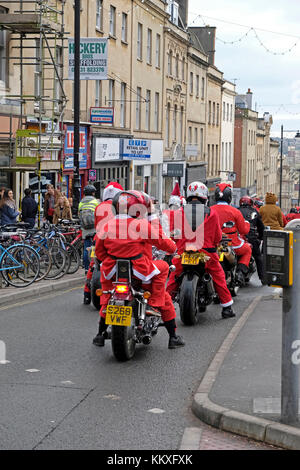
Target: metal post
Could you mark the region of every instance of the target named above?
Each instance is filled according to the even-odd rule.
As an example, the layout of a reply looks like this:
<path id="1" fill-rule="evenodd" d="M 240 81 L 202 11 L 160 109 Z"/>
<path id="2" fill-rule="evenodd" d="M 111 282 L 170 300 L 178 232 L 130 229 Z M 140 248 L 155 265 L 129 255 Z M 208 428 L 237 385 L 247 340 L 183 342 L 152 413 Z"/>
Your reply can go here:
<path id="1" fill-rule="evenodd" d="M 80 138 L 80 0 L 75 0 L 74 17 L 74 170 L 73 193 L 73 212 L 77 215 L 78 211 L 78 207 L 80 200 L 80 186 L 79 163 L 79 158 L 80 144 L 79 140 Z"/>
<path id="2" fill-rule="evenodd" d="M 286 228 L 294 232 L 293 267 L 293 286 L 283 288 L 283 300 L 282 333 L 282 354 L 281 377 L 281 423 L 288 424 L 296 423 L 298 419 L 299 387 L 299 370 L 300 364 L 298 351 L 299 352 L 300 337 L 299 324 L 300 298 L 299 294 L 300 290 L 300 277 L 297 273 L 300 261 L 300 224 Z"/>
<path id="3" fill-rule="evenodd" d="M 298 169 L 298 207 L 300 204 L 300 169 Z"/>
<path id="4" fill-rule="evenodd" d="M 280 163 L 280 188 L 279 205 L 281 209 L 282 201 L 282 174 L 283 168 L 282 170 L 283 162 L 283 125 L 281 125 L 281 146 Z"/>

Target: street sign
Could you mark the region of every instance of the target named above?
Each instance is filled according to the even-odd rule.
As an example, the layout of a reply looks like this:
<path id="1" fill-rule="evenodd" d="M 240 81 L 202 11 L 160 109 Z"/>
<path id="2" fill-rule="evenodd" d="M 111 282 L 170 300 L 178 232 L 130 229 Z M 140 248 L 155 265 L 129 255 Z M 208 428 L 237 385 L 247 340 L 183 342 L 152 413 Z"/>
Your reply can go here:
<path id="1" fill-rule="evenodd" d="M 151 159 L 151 140 L 129 139 L 123 139 L 123 146 L 122 159 L 133 159 L 140 160 L 144 159 L 149 160 Z"/>
<path id="2" fill-rule="evenodd" d="M 89 181 L 96 181 L 96 170 L 94 169 L 90 169 L 89 172 Z"/>
<path id="3" fill-rule="evenodd" d="M 114 108 L 112 107 L 91 107 L 90 110 L 90 122 L 94 123 L 103 124 L 109 124 L 113 125 L 114 121 Z"/>
<path id="4" fill-rule="evenodd" d="M 107 52 L 108 46 L 108 38 L 80 38 L 80 80 L 106 80 L 108 77 L 108 72 L 107 68 L 108 56 Z M 68 44 L 69 56 L 68 62 L 69 68 L 69 80 L 74 80 L 75 48 L 74 38 L 69 38 Z"/>
<path id="5" fill-rule="evenodd" d="M 171 177 L 183 177 L 184 169 L 184 165 L 182 164 L 176 164 L 168 163 L 167 166 L 167 172 L 166 176 Z"/>

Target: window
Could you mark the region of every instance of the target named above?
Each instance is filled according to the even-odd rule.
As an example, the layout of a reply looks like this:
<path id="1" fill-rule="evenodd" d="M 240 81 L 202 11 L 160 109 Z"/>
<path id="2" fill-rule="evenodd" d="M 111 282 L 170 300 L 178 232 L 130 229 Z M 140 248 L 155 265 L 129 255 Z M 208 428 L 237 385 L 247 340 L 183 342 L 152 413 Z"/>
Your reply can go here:
<path id="1" fill-rule="evenodd" d="M 217 104 L 217 108 L 216 121 L 216 125 L 219 126 L 219 110 L 220 106 L 218 102 Z"/>
<path id="2" fill-rule="evenodd" d="M 138 131 L 141 127 L 141 88 L 139 87 L 137 87 L 136 110 L 136 128 Z"/>
<path id="3" fill-rule="evenodd" d="M 156 92 L 155 95 L 155 131 L 158 132 L 159 130 L 159 93 Z"/>
<path id="4" fill-rule="evenodd" d="M 115 94 L 115 81 L 111 79 L 109 79 L 109 96 L 108 105 L 109 107 L 113 107 L 114 106 Z"/>
<path id="5" fill-rule="evenodd" d="M 123 42 L 127 43 L 128 26 L 128 17 L 126 13 L 122 13 L 122 29 L 121 38 Z"/>
<path id="6" fill-rule="evenodd" d="M 169 125 L 170 127 L 170 103 L 167 104 L 166 117 L 166 133 L 165 131 L 166 137 L 166 147 L 169 148 L 170 146 Z"/>
<path id="7" fill-rule="evenodd" d="M 172 76 L 172 62 L 173 56 L 172 51 L 170 51 L 168 57 L 168 75 L 171 76 Z"/>
<path id="8" fill-rule="evenodd" d="M 110 19 L 109 34 L 114 37 L 116 36 L 116 9 L 115 7 L 111 5 L 110 8 Z"/>
<path id="9" fill-rule="evenodd" d="M 213 102 L 213 109 L 212 120 L 212 124 L 215 125 L 215 102 Z"/>
<path id="10" fill-rule="evenodd" d="M 199 146 L 198 145 L 198 130 L 196 127 L 194 130 L 194 141 L 195 145 Z"/>
<path id="11" fill-rule="evenodd" d="M 227 103 L 227 121 L 229 121 L 229 103 Z"/>
<path id="12" fill-rule="evenodd" d="M 192 127 L 189 127 L 188 130 L 188 134 L 189 144 L 192 144 Z"/>
<path id="13" fill-rule="evenodd" d="M 233 106 L 231 103 L 230 108 L 230 120 L 232 123 L 233 115 Z"/>
<path id="14" fill-rule="evenodd" d="M 58 76 L 59 76 L 61 78 L 62 69 L 63 65 L 62 58 L 62 49 L 60 46 L 56 46 L 56 47 L 55 51 L 56 55 L 55 59 L 57 68 L 58 75 L 57 77 L 56 71 L 55 74 L 55 80 L 54 95 L 54 99 L 56 100 L 54 104 L 54 108 L 56 112 L 59 112 L 60 108 L 60 104 L 59 102 L 61 99 L 62 92 L 60 82 Z M 0 65 L 1 67 L 1 62 Z"/>
<path id="15" fill-rule="evenodd" d="M 173 119 L 173 142 L 176 142 L 177 138 L 177 108 L 178 110 L 177 105 L 174 106 Z"/>
<path id="16" fill-rule="evenodd" d="M 156 67 L 160 68 L 160 64 L 161 46 L 161 37 L 158 33 L 156 36 Z"/>
<path id="17" fill-rule="evenodd" d="M 147 36 L 147 62 L 148 64 L 152 64 L 152 30 L 150 29 L 148 29 Z"/>
<path id="18" fill-rule="evenodd" d="M 209 101 L 208 114 L 208 124 L 211 124 L 211 101 Z"/>
<path id="19" fill-rule="evenodd" d="M 179 54 L 176 55 L 175 70 L 175 75 L 178 80 L 179 76 Z"/>
<path id="20" fill-rule="evenodd" d="M 224 146 L 224 142 L 222 142 L 222 147 L 221 162 L 221 170 L 226 170 L 226 163 L 225 159 Z"/>
<path id="21" fill-rule="evenodd" d="M 100 107 L 101 106 L 102 98 L 102 80 L 95 80 L 95 105 L 96 107 Z"/>
<path id="22" fill-rule="evenodd" d="M 182 81 L 186 80 L 185 79 L 185 58 L 183 58 L 182 61 Z"/>
<path id="23" fill-rule="evenodd" d="M 147 131 L 150 131 L 151 123 L 151 92 L 152 91 L 148 90 L 146 92 L 146 112 L 145 127 Z"/>
<path id="24" fill-rule="evenodd" d="M 205 97 L 205 78 L 202 77 L 202 86 L 201 95 L 201 99 L 204 99 Z"/>
<path id="25" fill-rule="evenodd" d="M 199 75 L 196 75 L 196 96 L 199 97 L 200 89 L 200 79 Z"/>
<path id="26" fill-rule="evenodd" d="M 126 83 L 122 82 L 121 85 L 121 92 L 120 111 L 120 127 L 126 127 Z"/>
<path id="27" fill-rule="evenodd" d="M 204 144 L 203 135 L 203 128 L 201 128 L 200 131 L 200 154 L 202 158 L 203 156 L 203 142 Z"/>
<path id="28" fill-rule="evenodd" d="M 103 26 L 103 0 L 97 0 L 96 7 L 96 28 L 100 30 L 102 30 Z"/>
<path id="29" fill-rule="evenodd" d="M 180 112 L 179 133 L 178 143 L 182 144 L 183 138 L 183 125 L 184 113 L 184 109 L 185 108 L 181 107 Z"/>
<path id="30" fill-rule="evenodd" d="M 43 101 L 38 98 L 43 95 L 43 85 L 42 68 L 41 57 L 40 44 L 40 40 L 36 38 L 35 43 L 35 59 L 34 86 L 35 102 L 35 106 L 39 106 L 40 105 L 42 109 L 43 107 Z"/>
<path id="31" fill-rule="evenodd" d="M 228 168 L 231 169 L 232 167 L 232 144 L 230 141 L 229 146 L 229 157 Z"/>
<path id="32" fill-rule="evenodd" d="M 210 176 L 211 172 L 211 159 L 210 148 L 210 144 L 208 144 L 208 173 Z"/>
<path id="33" fill-rule="evenodd" d="M 194 79 L 193 76 L 193 72 L 190 72 L 190 94 L 193 94 L 193 88 L 194 82 L 193 84 Z"/>
<path id="34" fill-rule="evenodd" d="M 142 60 L 142 43 L 143 27 L 141 23 L 138 23 L 138 27 L 137 42 L 137 58 L 140 60 Z"/>
<path id="35" fill-rule="evenodd" d="M 223 121 L 227 120 L 226 119 L 226 104 L 227 103 L 223 102 Z"/>
<path id="36" fill-rule="evenodd" d="M 215 147 L 212 143 L 211 150 L 211 175 L 214 175 L 215 171 L 215 164 L 214 151 L 214 147 Z"/>

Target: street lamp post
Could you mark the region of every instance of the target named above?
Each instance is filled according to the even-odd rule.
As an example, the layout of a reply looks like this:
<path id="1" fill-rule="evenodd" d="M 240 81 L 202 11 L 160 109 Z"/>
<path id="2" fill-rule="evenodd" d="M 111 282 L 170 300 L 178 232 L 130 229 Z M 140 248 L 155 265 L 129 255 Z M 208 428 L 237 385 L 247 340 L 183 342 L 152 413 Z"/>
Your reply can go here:
<path id="1" fill-rule="evenodd" d="M 80 130 L 80 0 L 75 0 L 74 9 L 74 131 L 74 144 L 73 157 L 74 161 L 73 165 L 74 167 L 73 174 L 74 178 L 73 183 L 73 206 L 75 214 L 78 214 L 78 207 L 80 200 L 80 176 L 79 172 Z"/>

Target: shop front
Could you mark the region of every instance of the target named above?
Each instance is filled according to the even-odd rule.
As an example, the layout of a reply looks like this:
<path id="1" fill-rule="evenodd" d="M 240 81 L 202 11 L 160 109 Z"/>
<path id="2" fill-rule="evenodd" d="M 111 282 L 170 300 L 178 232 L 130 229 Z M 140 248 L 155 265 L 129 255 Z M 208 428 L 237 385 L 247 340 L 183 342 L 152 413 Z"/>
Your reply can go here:
<path id="1" fill-rule="evenodd" d="M 67 197 L 72 197 L 73 190 L 74 168 L 74 129 L 73 125 L 65 124 L 64 123 L 63 128 L 65 135 L 62 157 L 63 161 L 63 175 L 61 189 L 65 193 Z M 85 125 L 81 125 L 80 128 L 79 171 L 81 192 L 80 193 L 80 198 L 83 198 L 83 188 L 89 183 L 89 171 L 91 168 L 91 153 L 90 149 L 91 131 L 90 126 Z"/>

